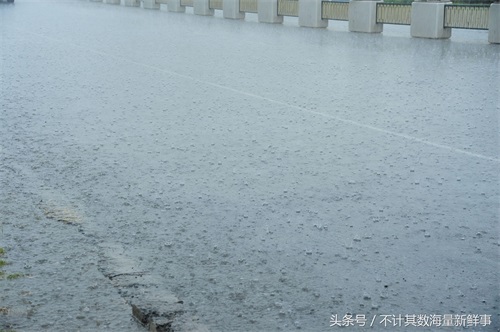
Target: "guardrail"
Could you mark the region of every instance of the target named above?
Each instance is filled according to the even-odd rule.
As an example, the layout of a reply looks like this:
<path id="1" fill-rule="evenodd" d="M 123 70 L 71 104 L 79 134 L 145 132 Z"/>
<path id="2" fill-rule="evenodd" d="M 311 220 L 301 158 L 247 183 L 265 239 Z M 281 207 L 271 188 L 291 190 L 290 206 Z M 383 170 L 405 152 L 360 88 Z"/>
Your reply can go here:
<path id="1" fill-rule="evenodd" d="M 214 9 L 223 10 L 223 18 L 243 19 L 246 13 L 257 13 L 259 22 L 274 23 L 282 23 L 284 16 L 298 17 L 299 26 L 319 28 L 327 28 L 329 20 L 348 21 L 348 30 L 354 32 L 381 33 L 385 24 L 409 25 L 411 37 L 442 39 L 450 38 L 452 29 L 467 29 L 488 30 L 488 39 L 490 43 L 500 44 L 500 3 L 496 2 L 489 5 L 458 5 L 437 1 L 415 1 L 411 4 L 391 3 L 386 3 L 378 1 L 337 0 L 189 0 L 121 0 L 121 4 L 128 6 L 139 6 L 142 2 L 142 7 L 146 9 L 160 9 L 160 4 L 167 4 L 168 11 L 185 12 L 185 7 L 192 7 L 195 15 L 214 15 Z M 94 1 L 104 1 L 108 3 L 118 4 L 118 0 L 90 0 Z"/>
<path id="2" fill-rule="evenodd" d="M 241 12 L 258 13 L 258 0 L 239 0 L 239 9 Z"/>
<path id="3" fill-rule="evenodd" d="M 298 17 L 299 13 L 299 1 L 297 0 L 278 0 L 278 15 L 281 16 L 289 16 Z"/>
<path id="4" fill-rule="evenodd" d="M 411 4 L 405 4 L 383 3 L 377 3 L 376 10 L 376 23 L 390 24 L 403 25 L 411 25 Z"/>
<path id="5" fill-rule="evenodd" d="M 209 0 L 209 7 L 210 9 L 214 9 L 223 10 L 223 0 Z"/>
<path id="6" fill-rule="evenodd" d="M 336 20 L 345 21 L 349 20 L 348 14 L 349 6 L 349 2 L 343 1 L 344 2 L 334 1 L 323 1 L 322 4 L 322 16 L 321 14 L 322 19 Z"/>
<path id="7" fill-rule="evenodd" d="M 445 5 L 445 11 L 444 28 L 458 28 L 469 29 L 488 30 L 489 24 L 489 5 Z"/>

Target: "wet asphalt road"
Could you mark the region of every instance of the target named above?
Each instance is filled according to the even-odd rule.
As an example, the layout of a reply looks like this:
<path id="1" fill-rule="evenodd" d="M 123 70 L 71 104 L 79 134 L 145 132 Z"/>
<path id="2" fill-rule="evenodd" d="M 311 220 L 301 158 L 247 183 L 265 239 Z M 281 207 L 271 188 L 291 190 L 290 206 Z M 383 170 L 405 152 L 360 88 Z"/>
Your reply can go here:
<path id="1" fill-rule="evenodd" d="M 5 272 L 22 272 L 26 277 L 15 280 L 0 280 L 0 306 L 10 310 L 0 316 L 0 329 L 11 326 L 18 331 L 142 331 L 142 327 L 131 318 L 129 303 L 138 293 L 169 291 L 183 301 L 185 314 L 177 318 L 178 330 L 187 330 L 185 321 L 195 321 L 212 331 L 334 331 L 339 327 L 329 327 L 331 315 L 365 315 L 369 322 L 375 316 L 375 330 L 382 330 L 381 315 L 444 314 L 491 315 L 491 324 L 473 329 L 488 331 L 500 330 L 499 255 L 499 47 L 487 44 L 487 31 L 456 31 L 448 41 L 410 39 L 408 27 L 386 27 L 383 35 L 349 34 L 341 23 L 325 30 L 299 28 L 291 18 L 282 26 L 259 24 L 250 14 L 245 21 L 171 13 L 85 2 L 21 2 L 0 5 L 0 217 L 0 246 L 7 250 Z M 147 273 L 149 279 L 130 289 L 113 287 L 104 272 L 112 266 L 124 271 Z M 54 218 L 54 210 L 65 217 Z"/>

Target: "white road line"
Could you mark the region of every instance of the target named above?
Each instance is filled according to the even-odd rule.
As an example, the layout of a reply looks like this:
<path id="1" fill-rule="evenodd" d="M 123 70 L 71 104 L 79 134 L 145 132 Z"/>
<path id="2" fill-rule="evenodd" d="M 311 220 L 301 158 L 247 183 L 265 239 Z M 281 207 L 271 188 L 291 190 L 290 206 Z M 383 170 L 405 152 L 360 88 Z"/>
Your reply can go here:
<path id="1" fill-rule="evenodd" d="M 82 46 L 74 43 L 61 40 L 51 37 L 23 30 L 17 29 L 22 32 L 29 34 L 48 40 L 62 44 L 68 45 L 92 53 L 112 58 L 146 68 L 199 83 L 250 97 L 304 112 L 317 115 L 351 125 L 389 135 L 420 143 L 437 148 L 450 151 L 461 154 L 480 159 L 491 161 L 496 163 L 500 163 L 500 158 L 485 155 L 471 152 L 450 146 L 437 143 L 402 133 L 396 132 L 381 128 L 351 120 L 316 111 L 259 95 L 253 93 L 240 90 L 212 82 L 198 79 L 191 76 L 168 70 L 155 66 L 136 61 L 123 57 Z"/>

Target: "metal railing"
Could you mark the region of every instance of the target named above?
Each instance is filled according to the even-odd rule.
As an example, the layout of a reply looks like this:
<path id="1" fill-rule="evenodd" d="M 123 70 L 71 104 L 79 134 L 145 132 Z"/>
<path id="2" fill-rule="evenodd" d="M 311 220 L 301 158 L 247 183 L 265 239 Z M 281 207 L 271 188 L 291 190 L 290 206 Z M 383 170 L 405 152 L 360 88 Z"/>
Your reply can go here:
<path id="1" fill-rule="evenodd" d="M 239 0 L 239 10 L 242 12 L 258 13 L 258 0 Z"/>
<path id="2" fill-rule="evenodd" d="M 294 16 L 298 17 L 299 5 L 299 1 L 297 0 L 278 0 L 278 15 L 281 16 Z"/>
<path id="3" fill-rule="evenodd" d="M 394 24 L 401 25 L 411 25 L 411 4 L 382 3 L 377 3 L 376 10 L 376 23 Z"/>
<path id="4" fill-rule="evenodd" d="M 223 0 L 209 0 L 209 7 L 210 9 L 214 9 L 223 10 Z"/>
<path id="5" fill-rule="evenodd" d="M 348 13 L 349 6 L 349 2 L 329 1 L 322 1 L 322 19 L 338 20 L 347 21 L 349 20 Z"/>
<path id="6" fill-rule="evenodd" d="M 445 5 L 445 9 L 444 28 L 456 28 L 471 29 L 488 30 L 489 12 L 489 5 Z"/>
<path id="7" fill-rule="evenodd" d="M 445 6 L 444 15 L 444 28 L 455 28 L 485 30 L 489 29 L 489 4 L 475 5 L 460 5 L 450 4 Z M 401 3 L 381 2 L 376 4 L 376 23 L 382 24 L 411 25 L 411 4 Z M 322 19 L 349 21 L 349 2 L 343 1 L 328 1 L 322 1 L 321 14 Z M 299 11 L 299 0 L 278 0 L 278 16 L 293 16 L 298 17 Z M 240 12 L 258 13 L 258 0 L 239 0 Z M 209 8 L 214 9 L 223 10 L 223 0 L 209 0 Z M 181 6 L 193 7 L 194 0 L 180 0 Z M 158 4 L 166 4 L 168 0 L 154 0 Z"/>

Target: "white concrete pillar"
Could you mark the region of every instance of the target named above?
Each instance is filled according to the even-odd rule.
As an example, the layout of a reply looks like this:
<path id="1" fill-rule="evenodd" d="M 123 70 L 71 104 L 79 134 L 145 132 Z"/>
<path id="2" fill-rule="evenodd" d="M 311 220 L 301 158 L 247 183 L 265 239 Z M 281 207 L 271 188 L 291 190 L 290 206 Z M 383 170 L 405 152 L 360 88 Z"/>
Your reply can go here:
<path id="1" fill-rule="evenodd" d="M 118 5 L 120 4 L 120 0 L 103 0 L 103 3 L 109 4 Z"/>
<path id="2" fill-rule="evenodd" d="M 283 17 L 278 15 L 278 0 L 258 0 L 258 18 L 259 22 L 264 23 L 283 23 Z"/>
<path id="3" fill-rule="evenodd" d="M 239 7 L 239 0 L 223 0 L 223 16 L 224 18 L 235 19 L 244 19 L 245 15 L 245 13 L 244 12 L 240 12 Z"/>
<path id="4" fill-rule="evenodd" d="M 211 0 L 193 0 L 193 11 L 195 15 L 200 15 L 209 16 L 214 15 L 214 10 L 209 8 L 209 1 Z"/>
<path id="5" fill-rule="evenodd" d="M 167 0 L 167 10 L 170 12 L 185 12 L 185 6 L 182 6 L 181 4 L 181 0 Z"/>
<path id="6" fill-rule="evenodd" d="M 489 14 L 489 26 L 488 41 L 491 43 L 500 43 L 500 2 L 497 2 L 490 5 Z"/>
<path id="7" fill-rule="evenodd" d="M 299 26 L 306 27 L 320 28 L 324 28 L 328 26 L 328 19 L 322 19 L 322 0 L 299 0 Z"/>
<path id="8" fill-rule="evenodd" d="M 384 1 L 367 1 L 351 0 L 349 3 L 348 15 L 349 21 L 349 31 L 354 32 L 379 33 L 383 31 L 383 24 L 376 24 L 376 7 L 378 3 Z"/>
<path id="9" fill-rule="evenodd" d="M 139 7 L 140 5 L 140 1 L 138 0 L 122 0 L 121 4 L 124 6 L 135 7 Z"/>
<path id="10" fill-rule="evenodd" d="M 439 39 L 451 38 L 451 28 L 444 28 L 444 8 L 446 4 L 451 4 L 451 2 L 413 2 L 411 10 L 411 27 L 410 29 L 412 38 L 413 37 Z"/>

